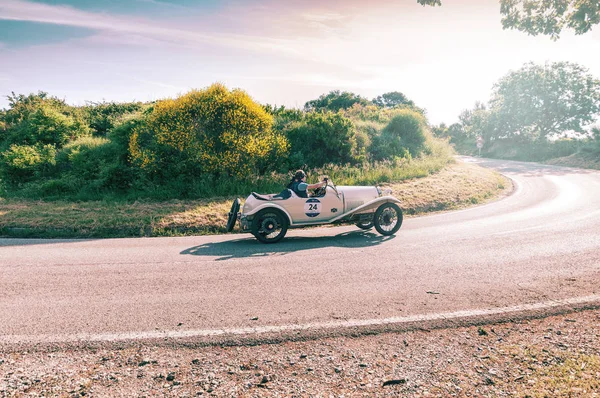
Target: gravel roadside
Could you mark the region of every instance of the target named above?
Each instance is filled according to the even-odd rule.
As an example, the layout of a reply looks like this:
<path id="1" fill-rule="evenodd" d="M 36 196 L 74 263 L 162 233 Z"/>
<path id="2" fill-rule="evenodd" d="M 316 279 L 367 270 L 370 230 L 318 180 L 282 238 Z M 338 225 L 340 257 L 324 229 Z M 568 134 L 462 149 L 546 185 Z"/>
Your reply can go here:
<path id="1" fill-rule="evenodd" d="M 382 334 L 359 337 L 334 337 L 302 342 L 290 342 L 252 346 L 217 346 L 197 348 L 155 346 L 142 344 L 120 348 L 59 349 L 55 350 L 0 349 L 0 397 L 25 396 L 144 396 L 289 397 L 312 396 L 407 396 L 424 397 L 469 396 L 600 397 L 600 309 L 574 312 L 545 318 L 476 326 Z"/>

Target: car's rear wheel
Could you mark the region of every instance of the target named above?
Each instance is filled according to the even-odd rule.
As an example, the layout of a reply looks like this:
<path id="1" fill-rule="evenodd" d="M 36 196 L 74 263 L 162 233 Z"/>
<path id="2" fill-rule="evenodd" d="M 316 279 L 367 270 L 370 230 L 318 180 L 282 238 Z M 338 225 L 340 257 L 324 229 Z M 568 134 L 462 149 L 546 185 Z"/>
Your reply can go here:
<path id="1" fill-rule="evenodd" d="M 398 231 L 402 224 L 403 218 L 401 209 L 394 203 L 385 203 L 376 210 L 374 218 L 374 226 L 379 233 L 385 236 L 392 235 Z"/>
<path id="2" fill-rule="evenodd" d="M 280 241 L 286 234 L 288 227 L 288 223 L 287 218 L 283 215 L 281 211 L 272 209 L 263 209 L 256 214 L 252 222 L 252 233 L 260 242 L 267 243 L 275 243 Z"/>
<path id="3" fill-rule="evenodd" d="M 355 225 L 359 228 L 363 230 L 369 230 L 373 228 L 373 224 L 374 225 L 372 220 L 368 221 L 360 220 L 362 221 L 358 221 Z"/>
<path id="4" fill-rule="evenodd" d="M 226 227 L 227 231 L 227 232 L 231 232 L 233 229 L 237 220 L 238 213 L 240 208 L 240 198 L 236 198 L 233 203 L 230 211 L 228 215 L 228 219 Z"/>

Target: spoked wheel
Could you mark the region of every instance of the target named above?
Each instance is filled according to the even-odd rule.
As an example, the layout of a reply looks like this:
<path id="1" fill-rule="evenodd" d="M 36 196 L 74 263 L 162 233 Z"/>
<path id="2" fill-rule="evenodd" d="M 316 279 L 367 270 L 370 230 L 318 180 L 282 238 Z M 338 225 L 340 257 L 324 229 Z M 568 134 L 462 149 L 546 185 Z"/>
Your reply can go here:
<path id="1" fill-rule="evenodd" d="M 252 234 L 260 241 L 264 243 L 275 243 L 281 240 L 286 234 L 288 227 L 287 219 L 280 211 L 271 209 L 263 209 L 257 213 L 252 223 Z"/>
<path id="2" fill-rule="evenodd" d="M 361 220 L 355 224 L 357 227 L 363 230 L 370 230 L 372 227 L 373 229 L 373 221 L 367 221 Z"/>
<path id="3" fill-rule="evenodd" d="M 385 203 L 376 210 L 374 218 L 374 226 L 379 233 L 385 236 L 392 235 L 398 231 L 402 224 L 403 218 L 401 209 L 395 203 Z"/>
<path id="4" fill-rule="evenodd" d="M 230 211 L 228 215 L 228 219 L 226 229 L 227 227 L 227 232 L 231 232 L 233 229 L 237 220 L 237 216 L 240 208 L 240 198 L 236 198 L 233 203 Z"/>

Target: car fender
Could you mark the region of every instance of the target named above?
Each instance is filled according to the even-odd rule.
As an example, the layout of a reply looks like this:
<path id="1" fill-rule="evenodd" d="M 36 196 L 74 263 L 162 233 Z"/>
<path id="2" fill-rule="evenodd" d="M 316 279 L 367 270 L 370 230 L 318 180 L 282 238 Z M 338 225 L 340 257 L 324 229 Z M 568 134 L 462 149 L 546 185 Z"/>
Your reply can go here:
<path id="1" fill-rule="evenodd" d="M 252 216 L 262 210 L 267 208 L 276 209 L 282 212 L 286 217 L 288 221 L 289 225 L 293 225 L 292 219 L 290 215 L 286 209 L 281 206 L 277 204 L 271 203 L 266 203 L 257 207 L 251 211 L 247 213 L 244 213 L 243 216 Z"/>
<path id="2" fill-rule="evenodd" d="M 340 215 L 330 220 L 330 222 L 337 221 L 353 214 L 357 214 L 371 210 L 375 210 L 381 205 L 385 203 L 393 203 L 400 204 L 400 200 L 392 196 L 386 196 L 380 197 L 375 199 L 360 206 L 350 211 Z"/>

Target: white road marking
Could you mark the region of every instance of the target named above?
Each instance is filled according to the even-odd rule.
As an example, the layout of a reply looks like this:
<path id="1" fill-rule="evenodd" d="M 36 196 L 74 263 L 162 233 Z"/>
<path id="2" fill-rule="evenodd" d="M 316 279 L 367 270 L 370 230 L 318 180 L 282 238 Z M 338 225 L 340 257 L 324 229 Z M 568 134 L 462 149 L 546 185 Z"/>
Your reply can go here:
<path id="1" fill-rule="evenodd" d="M 214 337 L 230 335 L 241 336 L 248 336 L 269 333 L 292 332 L 311 330 L 324 330 L 341 328 L 370 327 L 389 325 L 399 325 L 419 322 L 462 319 L 499 315 L 517 314 L 521 312 L 549 310 L 561 307 L 600 303 L 600 294 L 587 296 L 504 307 L 488 309 L 480 309 L 399 317 L 394 317 L 378 319 L 354 320 L 310 323 L 302 325 L 260 326 L 256 327 L 195 330 L 146 331 L 119 333 L 91 334 L 41 335 L 36 336 L 18 335 L 0 336 L 0 343 L 58 343 L 81 342 L 110 342 L 134 340 L 191 338 L 198 337 Z"/>

